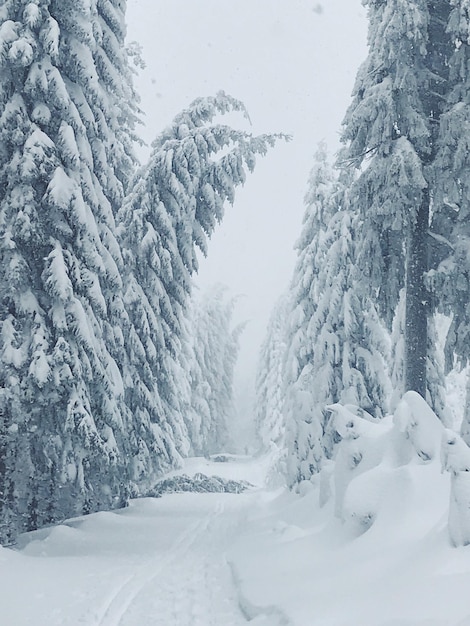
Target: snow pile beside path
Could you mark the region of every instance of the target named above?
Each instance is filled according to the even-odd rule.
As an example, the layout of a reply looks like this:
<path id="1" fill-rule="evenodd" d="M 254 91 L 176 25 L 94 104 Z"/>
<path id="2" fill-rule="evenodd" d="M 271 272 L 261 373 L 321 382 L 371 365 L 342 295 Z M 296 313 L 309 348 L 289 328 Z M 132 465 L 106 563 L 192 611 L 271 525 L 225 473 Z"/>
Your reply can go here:
<path id="1" fill-rule="evenodd" d="M 0 623 L 13 626 L 188 626 L 242 626 L 248 623 L 258 626 L 470 626 L 470 546 L 454 548 L 467 542 L 470 523 L 470 450 L 456 433 L 445 429 L 417 394 L 406 394 L 394 416 L 380 421 L 338 405 L 331 406 L 335 426 L 342 436 L 335 461 L 328 464 L 314 482 L 302 484 L 299 496 L 281 488 L 271 491 L 263 487 L 276 455 L 255 459 L 225 455 L 217 461 L 201 458 L 187 460 L 183 469 L 166 478 L 174 484 L 198 481 L 198 474 L 223 476 L 224 481 L 246 481 L 258 486 L 243 493 L 186 493 L 134 500 L 127 509 L 69 520 L 66 524 L 24 535 L 17 550 L 0 549 Z"/>
<path id="2" fill-rule="evenodd" d="M 228 493 L 239 494 L 254 486 L 246 481 L 238 481 L 222 478 L 218 476 L 210 476 L 200 473 L 196 473 L 193 477 L 183 474 L 161 480 L 153 487 L 147 495 L 151 497 L 162 497 L 163 494 L 170 493 L 181 493 L 185 492 L 202 493 Z"/>
<path id="3" fill-rule="evenodd" d="M 414 493 L 413 481 L 420 472 L 420 467 L 426 466 L 425 477 L 430 471 L 441 472 L 441 445 L 446 429 L 423 399 L 416 393 L 408 392 L 400 402 L 394 415 L 382 420 L 371 420 L 355 415 L 340 405 L 333 405 L 329 407 L 333 414 L 333 424 L 342 439 L 339 445 L 333 469 L 327 468 L 328 475 L 332 475 L 335 506 L 335 515 L 342 520 L 347 530 L 353 535 L 361 534 L 370 528 L 379 518 L 394 518 L 399 510 L 410 508 L 414 510 L 413 500 L 408 500 Z"/>
<path id="4" fill-rule="evenodd" d="M 283 491 L 267 506 L 265 517 L 251 519 L 249 533 L 239 541 L 230 555 L 242 597 L 252 606 L 277 606 L 291 626 L 470 626 L 470 546 L 454 548 L 470 542 L 470 450 L 459 436 L 445 428 L 419 395 L 409 392 L 404 396 L 394 415 L 380 421 L 359 416 L 339 405 L 331 405 L 335 427 L 342 437 L 335 461 L 327 465 L 315 482 L 301 485 L 301 497 Z"/>

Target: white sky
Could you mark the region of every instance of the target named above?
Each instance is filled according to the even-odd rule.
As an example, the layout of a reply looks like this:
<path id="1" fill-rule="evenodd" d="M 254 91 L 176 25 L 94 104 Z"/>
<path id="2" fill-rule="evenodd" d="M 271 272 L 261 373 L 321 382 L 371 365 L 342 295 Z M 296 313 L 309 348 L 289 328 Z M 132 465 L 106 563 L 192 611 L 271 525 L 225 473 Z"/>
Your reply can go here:
<path id="1" fill-rule="evenodd" d="M 289 283 L 295 263 L 294 244 L 300 233 L 307 179 L 318 141 L 325 139 L 333 152 L 337 150 L 340 125 L 348 105 L 357 70 L 366 53 L 366 11 L 358 0 L 128 0 L 128 39 L 141 43 L 147 67 L 137 80 L 137 88 L 142 97 L 141 105 L 146 115 L 145 140 L 150 141 L 176 114 L 196 97 L 215 94 L 220 88 L 243 101 L 250 112 L 253 133 L 284 132 L 294 135 L 291 143 L 277 146 L 267 157 L 258 160 L 257 168 L 237 195 L 234 207 L 227 207 L 226 217 L 211 241 L 207 260 L 202 260 L 197 283 L 203 288 L 217 282 L 225 283 L 233 294 L 243 294 L 238 307 L 238 318 L 251 320 L 244 334 L 237 375 L 239 410 L 249 417 L 258 353 L 273 305 Z"/>

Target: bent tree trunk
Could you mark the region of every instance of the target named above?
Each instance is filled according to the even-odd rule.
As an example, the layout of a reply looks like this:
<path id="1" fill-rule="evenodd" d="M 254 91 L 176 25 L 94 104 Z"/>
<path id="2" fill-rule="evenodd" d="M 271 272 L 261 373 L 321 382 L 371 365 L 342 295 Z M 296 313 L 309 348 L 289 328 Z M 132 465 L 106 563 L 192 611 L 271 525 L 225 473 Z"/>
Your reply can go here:
<path id="1" fill-rule="evenodd" d="M 426 399 L 426 375 L 428 320 L 428 298 L 424 283 L 424 275 L 427 270 L 427 235 L 429 219 L 429 190 L 423 190 L 423 195 L 414 226 L 411 230 L 407 244 L 406 293 L 405 326 L 405 391 L 414 390 Z"/>

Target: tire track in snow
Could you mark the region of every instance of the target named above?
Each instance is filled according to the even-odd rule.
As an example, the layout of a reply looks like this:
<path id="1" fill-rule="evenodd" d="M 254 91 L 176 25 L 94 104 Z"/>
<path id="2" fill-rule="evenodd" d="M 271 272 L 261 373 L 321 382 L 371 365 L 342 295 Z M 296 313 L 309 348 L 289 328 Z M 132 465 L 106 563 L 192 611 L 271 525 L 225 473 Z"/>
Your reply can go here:
<path id="1" fill-rule="evenodd" d="M 182 533 L 164 555 L 158 554 L 146 562 L 124 580 L 122 584 L 113 590 L 96 617 L 93 626 L 121 626 L 130 612 L 147 611 L 138 617 L 138 621 L 130 621 L 129 624 L 161 624 L 165 626 L 183 625 L 188 626 L 210 626 L 209 617 L 213 611 L 215 597 L 209 598 L 219 583 L 211 574 L 211 570 L 216 569 L 217 560 L 206 556 L 220 539 L 217 535 L 215 520 L 224 513 L 223 502 L 218 502 L 208 515 L 192 524 Z M 237 621 L 224 622 L 224 626 L 236 626 L 247 623 L 240 612 Z M 221 622 L 217 620 L 213 626 L 220 626 Z"/>
<path id="2" fill-rule="evenodd" d="M 206 518 L 196 522 L 183 532 L 169 549 L 165 557 L 159 554 L 140 566 L 136 571 L 126 578 L 120 586 L 112 591 L 95 626 L 119 626 L 122 617 L 141 590 L 155 578 L 182 553 L 191 546 L 199 534 L 203 532 L 208 522 Z"/>
<path id="3" fill-rule="evenodd" d="M 224 554 L 228 541 L 233 539 L 233 516 L 230 511 L 226 515 L 223 502 L 219 502 L 214 514 L 206 517 L 206 523 L 184 554 L 179 554 L 165 570 L 160 577 L 156 577 L 152 583 L 143 587 L 138 595 L 123 616 L 120 626 L 205 626 L 245 626 L 247 622 L 240 610 L 230 571 L 224 558 Z"/>

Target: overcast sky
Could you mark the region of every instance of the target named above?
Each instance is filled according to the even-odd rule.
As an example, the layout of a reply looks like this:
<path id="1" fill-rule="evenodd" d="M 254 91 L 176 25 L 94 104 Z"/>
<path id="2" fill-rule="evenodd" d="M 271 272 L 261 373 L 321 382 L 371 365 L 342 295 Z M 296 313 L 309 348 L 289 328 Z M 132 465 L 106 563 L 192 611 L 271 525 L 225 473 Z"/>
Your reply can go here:
<path id="1" fill-rule="evenodd" d="M 318 142 L 325 139 L 332 152 L 337 151 L 341 122 L 348 105 L 357 70 L 366 53 L 366 12 L 358 0 L 128 0 L 128 39 L 139 41 L 147 68 L 139 76 L 137 84 L 146 118 L 144 138 L 149 141 L 183 108 L 198 96 L 213 95 L 221 89 L 242 100 L 250 113 L 253 133 L 284 132 L 294 135 L 291 143 L 277 146 L 267 157 L 258 160 L 257 168 L 237 195 L 235 206 L 227 208 L 225 219 L 210 242 L 208 258 L 202 260 L 197 283 L 203 288 L 217 282 L 226 283 L 231 293 L 244 295 L 238 306 L 238 318 L 251 320 L 243 337 L 237 377 L 240 410 L 248 417 L 259 348 L 273 304 L 287 287 L 295 264 L 294 244 L 300 233 L 307 178 Z"/>

